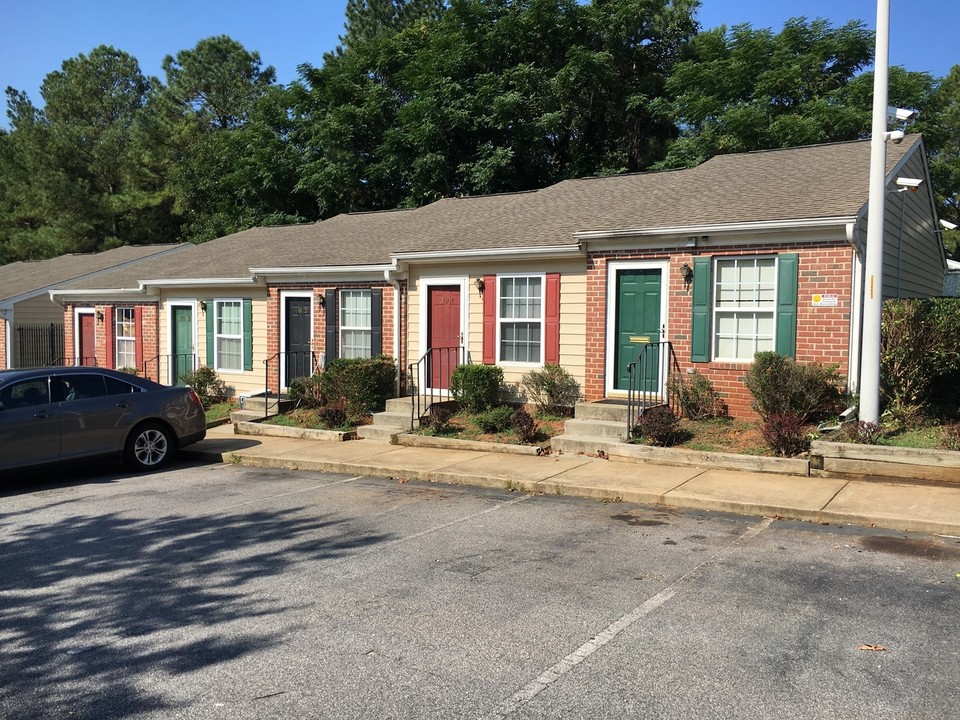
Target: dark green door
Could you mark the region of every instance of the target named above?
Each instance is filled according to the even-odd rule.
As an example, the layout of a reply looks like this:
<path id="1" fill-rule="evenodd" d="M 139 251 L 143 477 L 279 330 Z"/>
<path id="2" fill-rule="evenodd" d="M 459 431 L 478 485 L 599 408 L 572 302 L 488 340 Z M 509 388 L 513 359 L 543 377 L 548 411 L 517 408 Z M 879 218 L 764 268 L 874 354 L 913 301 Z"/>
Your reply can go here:
<path id="1" fill-rule="evenodd" d="M 627 390 L 629 381 L 627 366 L 637 360 L 645 345 L 660 342 L 661 271 L 657 269 L 636 269 L 632 270 L 622 270 L 617 273 L 617 283 L 615 389 Z M 658 355 L 656 348 L 652 347 L 646 353 L 644 384 L 636 386 L 636 390 L 659 391 Z"/>
<path id="2" fill-rule="evenodd" d="M 172 340 L 174 377 L 170 380 L 172 384 L 183 384 L 183 376 L 194 371 L 194 364 L 195 352 L 194 345 L 193 312 L 190 306 L 173 306 L 173 336 Z"/>

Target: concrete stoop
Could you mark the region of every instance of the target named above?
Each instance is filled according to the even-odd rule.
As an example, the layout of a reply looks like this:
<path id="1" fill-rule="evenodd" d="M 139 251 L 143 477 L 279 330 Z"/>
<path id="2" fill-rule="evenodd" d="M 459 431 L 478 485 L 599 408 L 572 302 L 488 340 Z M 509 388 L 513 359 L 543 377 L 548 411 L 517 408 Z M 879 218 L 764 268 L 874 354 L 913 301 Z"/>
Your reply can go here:
<path id="1" fill-rule="evenodd" d="M 595 453 L 601 444 L 624 441 L 627 437 L 626 427 L 627 411 L 626 405 L 617 402 L 591 403 L 580 402 L 575 406 L 575 417 L 565 422 L 563 435 L 553 438 L 551 446 L 555 449 L 565 452 L 578 452 Z"/>
<path id="2" fill-rule="evenodd" d="M 373 425 L 362 426 L 358 428 L 357 434 L 359 438 L 385 441 L 392 443 L 397 435 L 411 431 L 411 411 L 412 401 L 410 395 L 397 398 L 391 398 L 386 401 L 385 410 L 372 416 Z M 420 396 L 420 407 L 425 415 L 429 410 L 431 405 L 430 396 Z M 413 428 L 419 427 L 420 419 L 416 417 L 413 421 Z"/>

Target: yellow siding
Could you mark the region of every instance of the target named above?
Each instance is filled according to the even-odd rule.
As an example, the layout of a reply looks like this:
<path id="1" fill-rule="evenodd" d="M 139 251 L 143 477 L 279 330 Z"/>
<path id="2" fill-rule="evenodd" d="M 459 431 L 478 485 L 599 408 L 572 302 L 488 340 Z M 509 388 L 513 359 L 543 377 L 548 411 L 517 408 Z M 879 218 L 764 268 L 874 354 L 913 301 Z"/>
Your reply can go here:
<path id="1" fill-rule="evenodd" d="M 586 282 L 586 265 L 583 259 L 570 260 L 541 261 L 487 262 L 482 271 L 474 264 L 412 268 L 409 272 L 408 358 L 415 362 L 421 356 L 420 327 L 422 280 L 434 278 L 467 278 L 467 344 L 468 356 L 472 362 L 482 362 L 483 346 L 483 299 L 473 282 L 487 274 L 560 273 L 560 363 L 582 386 L 585 378 Z M 533 368 L 525 366 L 503 365 L 506 384 L 515 388 L 523 376 Z"/>
<path id="2" fill-rule="evenodd" d="M 49 324 L 49 323 L 64 324 L 64 310 L 59 304 L 52 302 L 47 294 L 45 294 L 17 303 L 14 308 L 14 320 L 16 325 Z"/>
<path id="3" fill-rule="evenodd" d="M 247 289 L 216 288 L 197 292 L 194 299 L 196 303 L 195 321 L 197 332 L 197 358 L 199 366 L 206 366 L 206 322 L 213 319 L 212 299 L 239 299 L 250 298 L 252 303 L 253 370 L 242 372 L 219 371 L 219 376 L 227 385 L 233 395 L 249 395 L 264 392 L 264 362 L 267 357 L 267 293 L 265 288 Z M 159 344 L 161 356 L 169 356 L 171 352 L 171 334 L 169 322 L 171 305 L 187 301 L 181 290 L 179 293 L 168 293 L 162 297 L 159 323 L 160 331 Z M 207 301 L 207 311 L 200 310 L 201 301 Z"/>

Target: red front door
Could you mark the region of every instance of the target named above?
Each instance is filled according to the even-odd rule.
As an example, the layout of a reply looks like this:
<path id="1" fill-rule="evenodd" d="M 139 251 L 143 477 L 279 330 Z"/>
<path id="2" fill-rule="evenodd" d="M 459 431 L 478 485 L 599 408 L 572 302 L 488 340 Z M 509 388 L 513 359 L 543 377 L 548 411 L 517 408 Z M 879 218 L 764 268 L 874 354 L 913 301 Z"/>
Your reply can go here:
<path id="1" fill-rule="evenodd" d="M 449 379 L 455 366 L 461 362 L 461 303 L 459 286 L 430 286 L 428 290 L 428 340 L 431 353 L 428 374 L 430 385 L 433 389 L 449 389 Z"/>
<path id="2" fill-rule="evenodd" d="M 80 322 L 79 349 L 79 356 L 77 359 L 77 364 L 82 365 L 96 366 L 96 360 L 95 316 L 91 313 L 84 313 L 79 315 Z"/>

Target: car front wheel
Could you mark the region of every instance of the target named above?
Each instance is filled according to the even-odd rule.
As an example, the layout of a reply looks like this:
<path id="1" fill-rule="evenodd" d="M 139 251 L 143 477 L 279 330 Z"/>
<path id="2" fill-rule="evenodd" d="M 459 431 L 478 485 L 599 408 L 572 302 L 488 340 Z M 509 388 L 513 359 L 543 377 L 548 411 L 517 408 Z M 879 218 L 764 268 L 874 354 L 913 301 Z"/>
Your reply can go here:
<path id="1" fill-rule="evenodd" d="M 173 446 L 169 431 L 160 424 L 148 423 L 138 427 L 132 432 L 127 441 L 124 453 L 124 458 L 128 465 L 139 471 L 144 471 L 160 468 L 168 461 L 173 451 Z"/>

